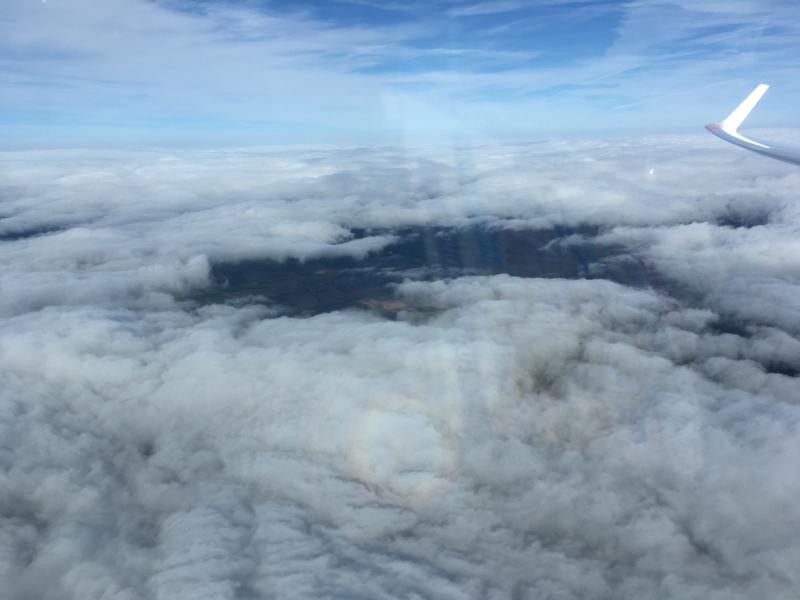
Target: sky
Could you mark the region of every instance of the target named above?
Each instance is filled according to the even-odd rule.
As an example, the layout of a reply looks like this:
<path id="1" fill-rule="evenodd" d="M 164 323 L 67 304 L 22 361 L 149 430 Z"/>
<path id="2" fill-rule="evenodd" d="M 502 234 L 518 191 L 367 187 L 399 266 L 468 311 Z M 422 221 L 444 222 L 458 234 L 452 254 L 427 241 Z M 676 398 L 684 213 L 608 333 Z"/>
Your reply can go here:
<path id="1" fill-rule="evenodd" d="M 3 148 L 114 146 L 226 146 L 280 143 L 406 143 L 476 139 L 536 139 L 541 136 L 634 134 L 690 131 L 723 117 L 756 83 L 767 82 L 774 86 L 751 119 L 752 126 L 798 126 L 796 103 L 800 88 L 792 69 L 800 28 L 796 3 L 789 0 L 664 1 L 470 0 L 338 0 L 309 2 L 234 0 L 5 0 L 0 7 L 0 132 Z"/>

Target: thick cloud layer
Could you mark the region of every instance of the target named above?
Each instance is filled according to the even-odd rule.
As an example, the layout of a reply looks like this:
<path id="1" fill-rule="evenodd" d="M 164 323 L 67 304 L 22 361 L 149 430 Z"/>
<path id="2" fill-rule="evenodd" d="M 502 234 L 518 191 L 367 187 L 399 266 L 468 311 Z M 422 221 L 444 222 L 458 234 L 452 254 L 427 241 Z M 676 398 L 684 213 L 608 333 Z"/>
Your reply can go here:
<path id="1" fill-rule="evenodd" d="M 612 146 L 589 142 L 406 153 L 395 150 L 244 152 L 172 155 L 3 154 L 0 374 L 0 577 L 10 598 L 701 598 L 794 598 L 800 589 L 796 458 L 800 449 L 798 205 L 795 201 L 800 175 L 789 167 L 687 138 Z M 362 256 L 388 246 L 409 225 L 461 226 L 470 222 L 513 228 L 598 226 L 601 234 L 588 243 L 620 245 L 659 275 L 655 289 L 635 289 L 602 280 L 524 279 L 503 276 L 407 281 L 397 288 L 397 320 L 364 309 L 287 317 L 277 305 L 194 304 L 181 298 L 209 285 L 209 264 L 251 258 Z"/>
<path id="2" fill-rule="evenodd" d="M 792 168 L 721 147 L 714 139 L 666 138 L 634 142 L 541 144 L 416 152 L 397 150 L 326 150 L 173 154 L 145 153 L 4 153 L 0 162 L 3 201 L 0 234 L 6 241 L 0 262 L 5 288 L 0 308 L 6 315 L 53 303 L 120 302 L 160 293 L 172 294 L 205 285 L 207 261 L 343 255 L 361 257 L 394 241 L 392 228 L 425 225 L 455 226 L 487 222 L 506 227 L 535 228 L 589 224 L 615 229 L 610 241 L 623 241 L 682 282 L 693 277 L 678 265 L 664 267 L 657 254 L 679 252 L 698 269 L 706 265 L 724 278 L 733 266 L 757 278 L 796 277 L 798 205 L 795 199 L 800 177 Z M 720 244 L 740 245 L 745 253 L 755 244 L 767 244 L 772 258 L 766 266 L 760 249 L 746 260 L 711 256 Z M 770 226 L 731 230 L 729 223 Z M 671 236 L 655 249 L 653 236 Z M 79 278 L 82 285 L 63 286 L 67 278 Z M 355 237 L 354 229 L 375 231 Z M 706 253 L 696 251 L 704 242 L 710 245 Z"/>

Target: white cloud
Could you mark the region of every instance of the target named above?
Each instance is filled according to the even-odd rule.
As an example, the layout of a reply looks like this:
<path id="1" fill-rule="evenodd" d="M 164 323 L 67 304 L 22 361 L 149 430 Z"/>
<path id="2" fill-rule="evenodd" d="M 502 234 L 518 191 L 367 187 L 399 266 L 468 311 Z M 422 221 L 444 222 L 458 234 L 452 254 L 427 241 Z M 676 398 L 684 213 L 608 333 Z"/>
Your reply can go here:
<path id="1" fill-rule="evenodd" d="M 6 457 L 5 478 L 14 493 L 5 509 L 8 553 L 5 566 L 12 593 L 79 598 L 89 586 L 134 597 L 235 597 L 237 589 L 299 597 L 369 594 L 386 598 L 413 592 L 441 598 L 472 597 L 478 591 L 535 595 L 558 589 L 563 596 L 631 597 L 659 593 L 672 597 L 778 595 L 794 588 L 797 548 L 785 534 L 799 488 L 791 473 L 798 440 L 796 407 L 773 397 L 768 386 L 752 392 L 711 380 L 696 368 L 708 355 L 682 366 L 667 358 L 657 337 L 664 328 L 691 339 L 696 349 L 715 339 L 701 319 L 652 294 L 600 282 L 528 281 L 499 277 L 407 286 L 401 292 L 415 302 L 449 306 L 441 316 L 423 325 L 387 322 L 359 313 L 330 314 L 308 319 L 265 319 L 257 309 L 210 308 L 197 314 L 75 310 L 31 314 L 6 323 L 0 357 L 13 383 L 4 389 Z"/>
<path id="2" fill-rule="evenodd" d="M 799 368 L 796 172 L 789 167 L 725 148 L 708 136 L 608 143 L 582 142 L 424 150 L 287 150 L 192 153 L 7 153 L 0 156 L 3 251 L 0 260 L 0 577 L 10 598 L 323 598 L 327 597 L 710 598 L 791 597 L 800 586 L 796 537 L 800 409 L 797 378 L 786 375 Z M 590 243 L 617 244 L 652 270 L 655 290 L 629 288 L 603 280 L 519 279 L 503 275 L 402 283 L 396 293 L 408 310 L 395 322 L 363 309 L 292 318 L 266 306 L 178 304 L 173 296 L 208 286 L 209 263 L 250 258 L 364 256 L 416 225 L 456 226 L 476 223 L 519 228 L 597 226 L 603 233 Z M 363 228 L 375 228 L 367 243 L 353 237 Z"/>
<path id="3" fill-rule="evenodd" d="M 510 12 L 514 12 L 531 7 L 527 3 L 515 0 L 508 0 L 504 1 L 496 1 L 456 6 L 447 11 L 449 15 L 459 17 L 477 16 Z"/>
<path id="4" fill-rule="evenodd" d="M 614 146 L 599 142 L 559 142 L 521 146 L 488 146 L 451 150 L 436 147 L 423 152 L 389 149 L 372 151 L 276 150 L 211 153 L 4 153 L 0 165 L 6 188 L 0 235 L 23 238 L 7 242 L 0 263 L 5 282 L 0 308 L 6 314 L 54 303 L 119 302 L 139 303 L 150 294 L 159 303 L 171 295 L 207 285 L 208 263 L 256 258 L 282 259 L 342 255 L 361 257 L 394 241 L 394 228 L 423 225 L 454 226 L 482 223 L 518 228 L 589 225 L 606 227 L 603 242 L 624 244 L 663 275 L 703 295 L 715 310 L 750 318 L 759 317 L 791 329 L 796 321 L 791 291 L 797 276 L 797 213 L 793 192 L 798 177 L 792 168 L 721 147 L 710 137 L 657 138 L 638 142 L 621 140 Z M 767 224 L 735 230 L 723 224 L 733 219 Z M 52 231 L 47 235 L 23 237 L 37 231 Z M 373 231 L 354 239 L 357 230 Z M 80 283 L 64 289 L 64 280 Z"/>

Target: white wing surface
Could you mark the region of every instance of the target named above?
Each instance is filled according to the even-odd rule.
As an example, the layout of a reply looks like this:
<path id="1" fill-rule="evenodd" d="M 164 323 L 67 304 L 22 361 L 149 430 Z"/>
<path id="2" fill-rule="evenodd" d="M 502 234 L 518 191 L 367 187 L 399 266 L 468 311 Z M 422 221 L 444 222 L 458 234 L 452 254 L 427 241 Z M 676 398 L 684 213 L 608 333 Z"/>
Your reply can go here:
<path id="1" fill-rule="evenodd" d="M 800 165 L 800 148 L 781 147 L 748 138 L 738 132 L 739 127 L 760 100 L 769 87 L 765 84 L 759 84 L 744 100 L 722 123 L 706 125 L 707 130 L 721 138 L 736 145 L 767 156 L 793 164 Z"/>

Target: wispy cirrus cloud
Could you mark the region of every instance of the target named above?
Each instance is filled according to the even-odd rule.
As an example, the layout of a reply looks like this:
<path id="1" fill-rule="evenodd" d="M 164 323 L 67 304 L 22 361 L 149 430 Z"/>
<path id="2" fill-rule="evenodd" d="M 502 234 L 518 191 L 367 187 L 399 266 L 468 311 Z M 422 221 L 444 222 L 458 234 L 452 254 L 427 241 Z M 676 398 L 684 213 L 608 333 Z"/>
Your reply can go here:
<path id="1" fill-rule="evenodd" d="M 500 1 L 495 1 L 466 4 L 454 7 L 448 10 L 448 15 L 459 17 L 478 16 L 483 15 L 514 12 L 526 8 L 526 3 L 512 0 L 502 0 Z"/>
<path id="2" fill-rule="evenodd" d="M 456 17 L 468 17 L 518 12 L 531 8 L 532 4 L 523 0 L 492 0 L 481 2 L 461 1 L 449 2 L 454 6 L 447 11 L 448 15 Z M 569 10 L 578 13 L 594 4 L 601 4 L 612 5 L 616 3 L 601 0 L 545 0 L 534 3 L 536 8 L 569 5 Z"/>
<path id="3" fill-rule="evenodd" d="M 25 133 L 44 144 L 55 134 L 63 141 L 111 139 L 115 131 L 123 140 L 228 140 L 307 140 L 344 136 L 491 135 L 551 133 L 560 131 L 652 128 L 654 122 L 664 129 L 705 122 L 757 79 L 769 79 L 781 92 L 780 100 L 769 100 L 775 122 L 791 123 L 790 100 L 796 89 L 788 64 L 798 36 L 793 4 L 781 2 L 697 6 L 684 3 L 526 3 L 445 4 L 447 11 L 485 11 L 486 19 L 445 18 L 429 11 L 403 12 L 387 24 L 354 7 L 347 19 L 320 8 L 272 5 L 114 0 L 99 7 L 81 0 L 70 4 L 12 0 L 2 6 L 0 57 L 6 139 Z"/>

